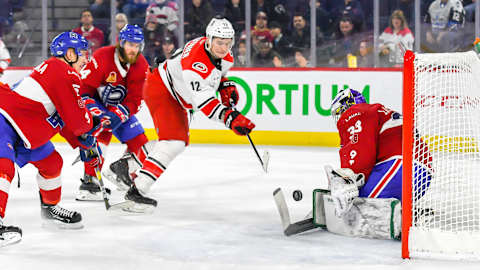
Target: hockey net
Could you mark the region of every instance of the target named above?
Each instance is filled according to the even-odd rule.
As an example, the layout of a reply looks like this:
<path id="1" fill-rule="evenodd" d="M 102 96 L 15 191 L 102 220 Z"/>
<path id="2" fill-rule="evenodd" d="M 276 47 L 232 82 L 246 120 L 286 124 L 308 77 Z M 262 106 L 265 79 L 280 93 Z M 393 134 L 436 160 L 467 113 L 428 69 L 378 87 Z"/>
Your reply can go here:
<path id="1" fill-rule="evenodd" d="M 474 52 L 434 54 L 417 54 L 409 51 L 405 54 L 404 74 L 403 112 L 404 116 L 403 137 L 403 155 L 404 159 L 403 170 L 402 257 L 407 258 L 412 257 L 450 259 L 480 259 L 480 81 L 480 61 Z"/>

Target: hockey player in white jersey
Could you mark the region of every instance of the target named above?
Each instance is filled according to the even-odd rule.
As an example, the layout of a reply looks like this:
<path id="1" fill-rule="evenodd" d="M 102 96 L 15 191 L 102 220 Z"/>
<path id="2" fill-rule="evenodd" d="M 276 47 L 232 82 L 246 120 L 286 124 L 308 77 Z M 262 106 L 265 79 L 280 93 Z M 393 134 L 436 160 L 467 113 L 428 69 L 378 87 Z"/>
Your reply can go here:
<path id="1" fill-rule="evenodd" d="M 431 28 L 426 30 L 426 40 L 430 48 L 434 52 L 448 52 L 457 51 L 463 45 L 460 38 L 465 19 L 465 11 L 461 0 L 436 0 L 431 3 L 425 18 L 425 22 L 431 24 Z"/>
<path id="2" fill-rule="evenodd" d="M 145 196 L 173 159 L 182 152 L 189 143 L 189 115 L 191 111 L 200 111 L 210 119 L 224 124 L 238 135 L 248 135 L 255 126 L 250 120 L 231 107 L 238 103 L 238 93 L 234 84 L 225 77 L 227 72 L 233 65 L 233 57 L 231 53 L 231 49 L 234 43 L 234 30 L 229 20 L 213 18 L 206 28 L 206 37 L 202 37 L 189 41 L 183 49 L 179 49 L 173 56 L 147 75 L 147 79 L 144 86 L 144 99 L 149 109 L 159 138 L 153 149 L 148 155 L 134 180 L 134 184 L 126 194 L 125 199 L 135 202 L 135 209 L 125 209 L 132 211 L 142 211 L 156 206 L 156 201 Z M 216 98 L 217 90 L 220 95 L 221 101 Z"/>

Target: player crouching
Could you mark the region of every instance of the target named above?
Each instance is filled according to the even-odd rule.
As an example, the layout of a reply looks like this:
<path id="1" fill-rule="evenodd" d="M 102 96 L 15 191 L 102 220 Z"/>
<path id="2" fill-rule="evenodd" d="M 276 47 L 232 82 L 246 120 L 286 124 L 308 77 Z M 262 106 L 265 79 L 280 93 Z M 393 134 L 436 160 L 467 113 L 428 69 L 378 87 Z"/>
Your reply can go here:
<path id="1" fill-rule="evenodd" d="M 55 37 L 51 45 L 50 50 L 53 56 L 36 67 L 29 76 L 24 78 L 11 89 L 7 86 L 0 88 L 0 242 L 0 246 L 12 244 L 21 240 L 22 232 L 19 227 L 2 225 L 9 196 L 9 189 L 15 174 L 14 162 L 21 168 L 29 163 L 35 166 L 39 170 L 36 178 L 39 188 L 41 211 L 41 216 L 44 220 L 44 224 L 69 229 L 83 228 L 81 214 L 64 208 L 59 205 L 62 190 L 61 175 L 63 160 L 50 141 L 53 136 L 61 131 L 70 136 L 69 142 L 74 142 L 84 149 L 89 149 L 96 145 L 96 141 L 92 133 L 102 126 L 93 126 L 93 119 L 86 109 L 78 93 L 80 85 L 80 77 L 78 73 L 87 61 L 86 54 L 88 47 L 88 42 L 81 36 L 72 32 L 64 32 Z M 88 162 L 96 162 L 96 157 L 82 160 Z"/>
<path id="2" fill-rule="evenodd" d="M 329 186 L 328 190 L 316 189 L 313 193 L 313 211 L 312 224 L 307 224 L 304 229 L 294 225 L 290 226 L 290 231 L 294 230 L 298 233 L 312 228 L 316 226 L 325 228 L 329 231 L 340 235 L 381 239 L 399 239 L 401 231 L 402 162 L 402 116 L 398 113 L 387 108 L 380 104 L 367 104 L 362 94 L 354 90 L 350 89 L 339 92 L 333 101 L 331 109 L 340 137 L 340 147 L 339 154 L 342 168 L 334 169 L 330 166 L 325 166 Z M 427 165 L 416 164 L 414 177 L 419 180 L 416 186 L 421 187 L 423 192 L 428 188 L 431 175 L 430 170 Z M 425 148 L 424 153 L 428 153 L 427 145 L 418 145 Z M 280 212 L 282 206 L 277 202 Z"/>

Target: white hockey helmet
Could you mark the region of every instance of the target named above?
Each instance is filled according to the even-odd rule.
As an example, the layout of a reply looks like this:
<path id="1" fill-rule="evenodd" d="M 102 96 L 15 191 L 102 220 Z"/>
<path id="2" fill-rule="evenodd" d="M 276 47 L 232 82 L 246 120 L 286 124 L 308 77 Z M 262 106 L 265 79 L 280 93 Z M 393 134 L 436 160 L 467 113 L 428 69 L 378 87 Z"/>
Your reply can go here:
<path id="1" fill-rule="evenodd" d="M 206 29 L 206 36 L 208 40 L 207 49 L 210 50 L 209 46 L 211 46 L 212 41 L 213 37 L 232 39 L 232 43 L 230 49 L 233 47 L 234 43 L 234 38 L 235 32 L 232 25 L 228 20 L 224 18 L 222 19 L 212 18 L 212 19 L 209 23 Z"/>

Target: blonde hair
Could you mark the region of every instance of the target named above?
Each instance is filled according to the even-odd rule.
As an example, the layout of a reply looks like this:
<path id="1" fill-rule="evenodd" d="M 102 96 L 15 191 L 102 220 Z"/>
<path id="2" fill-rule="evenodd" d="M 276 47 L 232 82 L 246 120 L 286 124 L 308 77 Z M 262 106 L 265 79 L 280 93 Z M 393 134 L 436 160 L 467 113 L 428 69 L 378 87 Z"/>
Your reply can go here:
<path id="1" fill-rule="evenodd" d="M 409 28 L 408 27 L 408 23 L 407 25 L 406 19 L 402 10 L 395 10 L 390 17 L 389 24 L 390 27 L 393 31 L 393 25 L 392 20 L 396 18 L 397 19 L 401 20 L 401 29 Z"/>

